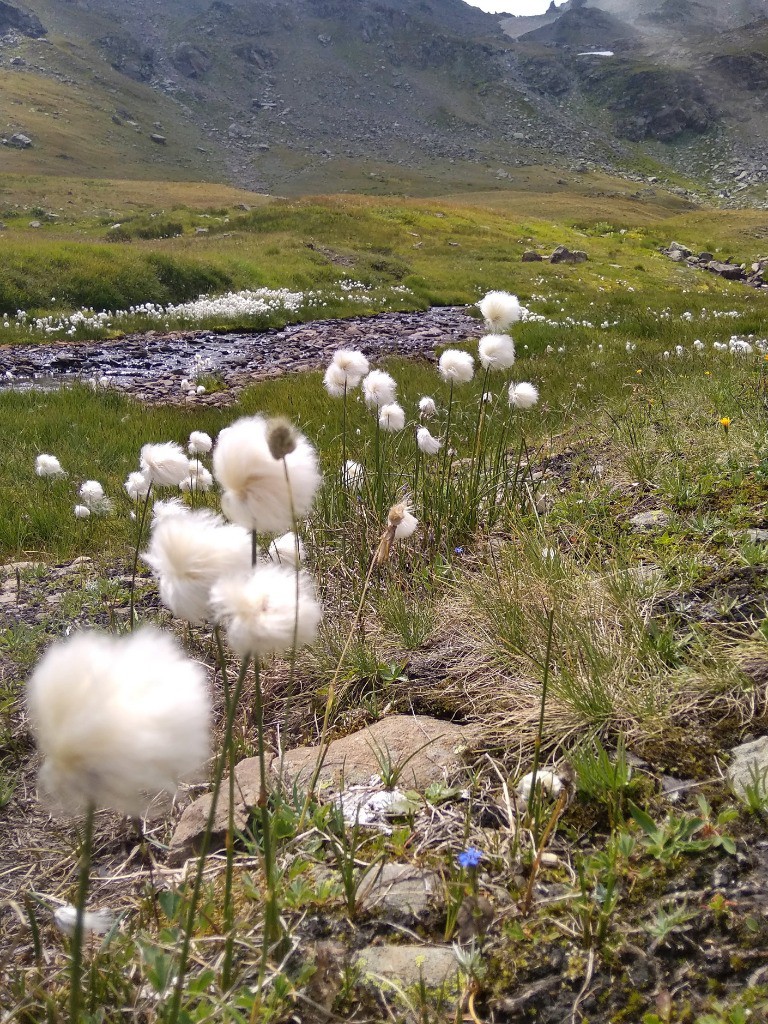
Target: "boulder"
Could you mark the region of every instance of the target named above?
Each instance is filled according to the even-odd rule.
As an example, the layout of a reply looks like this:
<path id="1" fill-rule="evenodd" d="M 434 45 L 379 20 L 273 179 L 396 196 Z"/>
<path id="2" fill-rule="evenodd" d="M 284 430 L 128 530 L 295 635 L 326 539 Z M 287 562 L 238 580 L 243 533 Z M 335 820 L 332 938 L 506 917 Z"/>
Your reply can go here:
<path id="1" fill-rule="evenodd" d="M 727 771 L 727 778 L 735 794 L 742 799 L 746 799 L 745 788 L 753 786 L 762 787 L 763 794 L 768 794 L 768 736 L 750 742 L 739 745 L 731 751 L 733 759 Z"/>
<path id="2" fill-rule="evenodd" d="M 165 145 L 167 140 L 165 136 L 157 133 L 152 133 L 150 136 L 151 141 L 159 145 Z"/>
<path id="3" fill-rule="evenodd" d="M 368 910 L 379 910 L 403 919 L 412 918 L 418 919 L 428 912 L 430 903 L 443 891 L 439 877 L 436 873 L 408 864 L 389 862 L 372 866 L 363 877 L 357 892 L 360 908 Z"/>
<path id="4" fill-rule="evenodd" d="M 184 811 L 177 825 L 170 843 L 168 859 L 169 866 L 179 866 L 199 852 L 211 808 L 212 794 L 208 793 L 193 801 Z M 242 761 L 235 767 L 235 795 L 234 824 L 236 829 L 242 830 L 247 823 L 251 809 L 258 804 L 261 778 L 259 759 L 254 757 Z M 228 779 L 223 779 L 213 823 L 209 853 L 223 848 L 228 824 L 229 808 L 229 792 Z M 266 760 L 268 769 L 272 759 L 271 754 Z"/>
<path id="5" fill-rule="evenodd" d="M 728 263 L 722 263 L 714 260 L 707 263 L 707 269 L 729 280 L 735 280 L 739 279 L 743 276 L 743 272 L 740 266 Z"/>
<path id="6" fill-rule="evenodd" d="M 589 260 L 586 252 L 579 250 L 572 251 L 560 244 L 553 252 L 549 259 L 550 263 L 555 264 L 563 263 L 576 264 Z"/>
<path id="7" fill-rule="evenodd" d="M 521 258 L 523 262 L 543 262 L 543 257 L 537 252 L 532 250 L 528 250 L 523 253 Z"/>
<path id="8" fill-rule="evenodd" d="M 474 727 L 458 725 L 426 716 L 392 715 L 377 722 L 365 729 L 334 741 L 329 746 L 318 779 L 319 787 L 337 792 L 344 787 L 367 784 L 372 776 L 382 774 L 382 760 L 393 766 L 403 766 L 398 781 L 398 786 L 423 790 L 434 782 L 459 775 L 464 763 L 461 753 L 476 735 Z M 284 784 L 289 788 L 295 784 L 301 787 L 309 784 L 321 751 L 319 746 L 297 748 L 284 754 L 282 765 Z M 273 771 L 278 769 L 279 762 L 273 761 Z"/>
<path id="9" fill-rule="evenodd" d="M 29 137 L 22 133 L 15 133 L 8 140 L 9 144 L 17 148 L 28 148 L 32 146 L 32 141 Z"/>
<path id="10" fill-rule="evenodd" d="M 356 963 L 366 980 L 380 983 L 380 979 L 392 979 L 400 986 L 417 985 L 423 983 L 429 988 L 438 988 L 447 982 L 457 983 L 459 967 L 452 947 L 420 944 L 368 946 L 363 948 L 358 955 Z"/>

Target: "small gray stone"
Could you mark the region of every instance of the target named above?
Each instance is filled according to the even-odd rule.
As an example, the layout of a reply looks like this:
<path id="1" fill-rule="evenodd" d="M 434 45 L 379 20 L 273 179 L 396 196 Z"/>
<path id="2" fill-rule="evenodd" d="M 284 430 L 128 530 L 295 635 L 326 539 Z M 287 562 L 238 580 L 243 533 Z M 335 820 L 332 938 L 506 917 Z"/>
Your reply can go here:
<path id="1" fill-rule="evenodd" d="M 668 251 L 669 253 L 676 252 L 680 253 L 682 258 L 692 255 L 692 251 L 687 247 L 675 241 L 672 241 L 669 246 Z"/>
<path id="2" fill-rule="evenodd" d="M 152 133 L 150 136 L 151 141 L 159 145 L 165 145 L 167 141 L 166 137 L 160 134 L 156 133 Z"/>
<path id="3" fill-rule="evenodd" d="M 669 522 L 669 516 L 661 510 L 650 510 L 652 511 L 642 512 L 637 514 L 630 519 L 630 523 L 634 529 L 638 530 L 658 528 L 665 528 Z"/>
<path id="4" fill-rule="evenodd" d="M 521 258 L 522 262 L 543 262 L 543 257 L 537 252 L 532 250 L 528 250 L 523 253 Z"/>
<path id="5" fill-rule="evenodd" d="M 756 528 L 744 530 L 742 535 L 744 539 L 753 544 L 759 544 L 768 543 L 768 529 Z"/>
<path id="6" fill-rule="evenodd" d="M 434 872 L 425 870 L 409 864 L 393 863 L 385 863 L 372 866 L 364 876 L 358 889 L 358 897 L 361 908 L 368 910 L 380 909 L 398 916 L 418 918 L 428 910 L 430 901 L 441 891 L 439 876 Z"/>
<path id="7" fill-rule="evenodd" d="M 458 964 L 451 946 L 406 944 L 399 945 L 367 946 L 360 951 L 356 963 L 366 976 L 374 981 L 378 978 L 393 979 L 403 986 L 419 984 L 422 980 L 428 988 L 437 988 L 448 982 L 457 983 Z"/>
<path id="8" fill-rule="evenodd" d="M 755 740 L 738 746 L 731 751 L 732 761 L 728 768 L 727 777 L 733 791 L 740 798 L 744 800 L 746 787 L 756 784 L 762 785 L 764 793 L 768 796 L 768 735 Z"/>

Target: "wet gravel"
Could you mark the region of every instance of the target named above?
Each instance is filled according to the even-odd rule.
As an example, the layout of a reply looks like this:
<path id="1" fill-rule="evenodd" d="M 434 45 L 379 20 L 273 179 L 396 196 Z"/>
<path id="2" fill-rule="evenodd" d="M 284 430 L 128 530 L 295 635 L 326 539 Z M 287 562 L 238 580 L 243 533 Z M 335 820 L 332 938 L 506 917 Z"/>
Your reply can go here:
<path id="1" fill-rule="evenodd" d="M 435 358 L 435 346 L 459 342 L 478 335 L 482 325 L 462 307 L 436 307 L 420 312 L 388 312 L 372 316 L 316 321 L 258 333 L 216 333 L 208 331 L 165 334 L 150 332 L 110 341 L 0 347 L 0 389 L 54 388 L 68 381 L 83 380 L 100 382 L 150 402 L 196 402 L 204 404 L 226 403 L 240 387 L 266 378 L 323 366 L 338 347 L 354 347 L 364 352 L 369 358 L 393 354 Z M 227 387 L 222 391 L 194 397 L 181 388 L 181 381 L 196 379 L 201 374 L 212 374 Z"/>

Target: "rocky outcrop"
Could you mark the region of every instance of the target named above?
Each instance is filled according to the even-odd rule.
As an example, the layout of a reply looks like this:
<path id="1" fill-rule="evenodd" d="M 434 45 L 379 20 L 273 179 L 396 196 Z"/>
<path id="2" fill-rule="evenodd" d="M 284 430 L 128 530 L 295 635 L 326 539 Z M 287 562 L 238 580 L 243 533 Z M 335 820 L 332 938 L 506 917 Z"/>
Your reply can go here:
<path id="1" fill-rule="evenodd" d="M 210 70 L 213 62 L 211 56 L 206 51 L 187 42 L 182 42 L 175 47 L 172 57 L 173 64 L 182 75 L 189 78 L 197 78 Z"/>
<path id="2" fill-rule="evenodd" d="M 4 1 L 0 0 L 0 35 L 15 31 L 31 38 L 37 38 L 47 35 L 47 30 L 36 15 Z"/>
<path id="3" fill-rule="evenodd" d="M 758 259 L 749 265 L 732 263 L 729 257 L 725 260 L 716 260 L 710 252 L 703 252 L 695 255 L 692 250 L 678 242 L 674 241 L 666 248 L 661 248 L 662 252 L 675 262 L 684 263 L 694 268 L 708 271 L 728 280 L 741 282 L 752 287 L 768 290 L 768 283 L 766 283 L 766 272 L 768 272 L 768 257 Z"/>

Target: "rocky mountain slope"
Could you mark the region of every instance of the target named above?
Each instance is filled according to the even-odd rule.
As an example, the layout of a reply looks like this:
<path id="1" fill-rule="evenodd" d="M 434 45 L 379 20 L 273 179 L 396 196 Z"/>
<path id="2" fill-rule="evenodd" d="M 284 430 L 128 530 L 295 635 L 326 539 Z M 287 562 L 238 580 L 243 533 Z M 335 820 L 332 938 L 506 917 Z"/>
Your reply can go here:
<path id="1" fill-rule="evenodd" d="M 181 5 L 168 0 L 27 0 L 2 3 L 0 7 L 0 132 L 27 137 L 36 153 L 8 154 L 8 169 L 27 168 L 59 146 L 58 169 L 72 173 L 83 160 L 83 138 L 98 140 L 83 172 L 97 174 L 110 156 L 132 176 L 218 176 L 251 187 L 277 190 L 310 174 L 332 191 L 340 165 L 439 168 L 485 165 L 503 179 L 506 167 L 527 163 L 592 161 L 604 166 L 664 173 L 665 168 L 726 184 L 746 170 L 739 186 L 763 179 L 761 144 L 768 127 L 763 91 L 768 77 L 768 0 L 573 0 L 539 18 L 498 18 L 457 0 L 190 0 Z M 50 94 L 48 117 L 59 122 L 55 139 L 33 104 L 43 79 Z M 74 100 L 89 111 L 86 133 L 71 110 Z"/>

